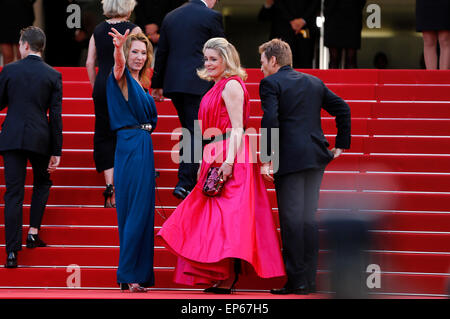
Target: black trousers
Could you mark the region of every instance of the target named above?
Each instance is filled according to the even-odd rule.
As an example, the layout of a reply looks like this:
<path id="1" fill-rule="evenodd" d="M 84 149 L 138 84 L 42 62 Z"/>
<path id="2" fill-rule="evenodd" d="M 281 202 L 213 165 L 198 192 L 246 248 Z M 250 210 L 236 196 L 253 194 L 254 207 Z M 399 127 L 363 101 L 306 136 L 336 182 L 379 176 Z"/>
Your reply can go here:
<path id="1" fill-rule="evenodd" d="M 176 186 L 182 187 L 189 191 L 192 190 L 196 183 L 197 171 L 199 167 L 199 163 L 195 161 L 194 152 L 194 145 L 198 145 L 200 152 L 202 143 L 201 136 L 196 137 L 194 133 L 195 125 L 195 121 L 198 120 L 198 113 L 201 100 L 201 96 L 183 93 L 172 93 L 170 97 L 177 111 L 181 126 L 189 131 L 189 136 L 182 135 L 180 147 L 180 159 L 186 159 L 180 161 L 178 173 L 178 182 Z M 184 154 L 184 152 L 189 152 L 188 154 Z M 197 132 L 199 129 L 197 126 Z M 197 137 L 199 139 L 195 141 Z"/>
<path id="2" fill-rule="evenodd" d="M 324 169 L 317 170 L 311 169 L 275 177 L 275 185 L 279 214 L 281 234 L 283 250 L 283 257 L 288 278 L 287 287 L 295 288 L 301 285 L 315 282 L 317 270 L 317 265 L 319 245 L 319 239 L 318 226 L 315 217 L 315 213 L 318 207 L 319 193 L 324 171 Z"/>
<path id="3" fill-rule="evenodd" d="M 313 63 L 315 51 L 315 43 L 317 36 L 316 31 L 312 31 L 309 38 L 304 38 L 300 35 L 290 37 L 285 40 L 290 46 L 292 51 L 293 65 L 294 68 L 313 68 Z"/>
<path id="4" fill-rule="evenodd" d="M 23 204 L 27 161 L 30 161 L 33 171 L 33 191 L 30 210 L 30 227 L 40 229 L 43 215 L 52 183 L 50 179 L 50 175 L 47 171 L 50 158 L 49 156 L 27 151 L 17 150 L 3 152 L 6 189 L 4 196 L 5 208 L 4 212 L 5 218 L 5 232 L 6 252 L 9 253 L 21 250 L 22 244 Z"/>

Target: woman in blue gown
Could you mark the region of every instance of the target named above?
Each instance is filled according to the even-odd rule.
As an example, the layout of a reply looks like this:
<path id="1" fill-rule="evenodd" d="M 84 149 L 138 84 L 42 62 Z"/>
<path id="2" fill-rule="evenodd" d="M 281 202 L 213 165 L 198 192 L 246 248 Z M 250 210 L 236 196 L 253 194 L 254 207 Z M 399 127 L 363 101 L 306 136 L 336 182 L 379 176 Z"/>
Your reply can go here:
<path id="1" fill-rule="evenodd" d="M 107 81 L 107 98 L 111 129 L 117 132 L 114 179 L 116 183 L 116 199 L 120 245 L 119 265 L 117 272 L 117 281 L 123 290 L 128 289 L 133 292 L 145 292 L 147 287 L 154 285 L 153 259 L 154 243 L 155 172 L 151 134 L 155 127 L 157 118 L 156 106 L 153 99 L 149 93 L 144 90 L 140 82 L 141 77 L 151 63 L 153 51 L 151 44 L 144 34 L 137 34 L 129 35 L 129 29 L 123 35 L 113 28 L 109 34 L 113 37 L 115 62 L 113 70 Z"/>

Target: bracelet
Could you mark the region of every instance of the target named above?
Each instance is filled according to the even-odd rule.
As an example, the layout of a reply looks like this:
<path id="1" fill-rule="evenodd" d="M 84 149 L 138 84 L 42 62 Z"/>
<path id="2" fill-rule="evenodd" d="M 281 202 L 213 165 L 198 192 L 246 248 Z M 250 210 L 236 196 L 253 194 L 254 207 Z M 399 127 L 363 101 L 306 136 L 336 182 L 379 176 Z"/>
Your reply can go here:
<path id="1" fill-rule="evenodd" d="M 224 163 L 229 165 L 229 166 L 233 167 L 234 163 L 230 163 L 226 161 L 224 161 Z"/>

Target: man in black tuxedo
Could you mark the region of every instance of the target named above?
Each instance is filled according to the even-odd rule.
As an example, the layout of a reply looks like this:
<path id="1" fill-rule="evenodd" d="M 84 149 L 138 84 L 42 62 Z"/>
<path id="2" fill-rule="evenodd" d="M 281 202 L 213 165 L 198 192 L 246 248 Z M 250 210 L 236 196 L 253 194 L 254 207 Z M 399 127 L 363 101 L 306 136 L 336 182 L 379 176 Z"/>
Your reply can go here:
<path id="1" fill-rule="evenodd" d="M 265 162 L 261 167 L 264 179 L 275 182 L 285 266 L 288 280 L 284 288 L 270 290 L 275 294 L 305 294 L 315 291 L 315 281 L 317 269 L 318 245 L 318 230 L 315 215 L 318 205 L 320 186 L 326 165 L 333 159 L 339 156 L 343 150 L 350 147 L 351 119 L 349 106 L 343 100 L 328 89 L 321 80 L 316 77 L 298 72 L 292 69 L 292 55 L 289 45 L 281 40 L 275 39 L 260 46 L 262 70 L 265 76 L 260 85 L 261 106 L 264 112 L 261 124 L 262 132 L 262 143 L 266 143 L 267 147 L 261 146 L 261 153 L 271 160 L 260 159 Z M 330 151 L 321 127 L 321 107 L 336 118 L 337 132 L 335 147 Z M 271 146 L 272 134 L 279 134 L 278 148 Z M 270 173 L 270 163 L 278 164 L 273 167 L 274 179 Z M 266 155 L 264 149 L 268 150 Z"/>
<path id="2" fill-rule="evenodd" d="M 195 122 L 198 118 L 199 105 L 203 94 L 210 88 L 211 84 L 199 78 L 195 71 L 203 65 L 203 55 L 202 51 L 204 43 L 212 37 L 224 37 L 222 15 L 212 9 L 218 0 L 190 0 L 189 2 L 167 14 L 163 21 L 155 61 L 154 73 L 152 79 L 153 96 L 158 101 L 162 100 L 163 95 L 171 99 L 176 109 L 183 130 L 188 130 L 190 134 L 183 134 L 180 152 L 180 163 L 178 173 L 178 182 L 173 193 L 177 197 L 184 200 L 196 183 L 197 172 L 199 165 L 194 159 L 194 128 Z M 189 150 L 188 154 L 183 156 L 183 149 Z"/>
<path id="3" fill-rule="evenodd" d="M 36 27 L 29 27 L 22 30 L 19 44 L 19 48 L 22 59 L 14 63 L 5 66 L 0 74 L 0 109 L 8 108 L 7 114 L 2 126 L 0 137 L 0 151 L 4 159 L 4 166 L 6 189 L 4 197 L 5 205 L 5 230 L 7 258 L 5 267 L 10 268 L 17 267 L 17 253 L 22 249 L 22 211 L 27 161 L 30 161 L 33 171 L 33 191 L 30 210 L 30 226 L 26 242 L 28 248 L 42 247 L 46 245 L 38 236 L 40 226 L 52 183 L 50 179 L 50 174 L 59 165 L 62 145 L 62 122 L 61 118 L 62 100 L 62 81 L 61 74 L 42 61 L 41 55 L 44 49 L 46 40 L 44 32 Z"/>
<path id="4" fill-rule="evenodd" d="M 264 5 L 260 10 L 258 18 L 264 21 L 271 21 L 270 39 L 279 38 L 285 41 L 290 45 L 293 55 L 293 68 L 312 68 L 313 64 L 315 44 L 318 34 L 318 29 L 316 25 L 316 17 L 320 12 L 321 0 L 266 0 Z"/>

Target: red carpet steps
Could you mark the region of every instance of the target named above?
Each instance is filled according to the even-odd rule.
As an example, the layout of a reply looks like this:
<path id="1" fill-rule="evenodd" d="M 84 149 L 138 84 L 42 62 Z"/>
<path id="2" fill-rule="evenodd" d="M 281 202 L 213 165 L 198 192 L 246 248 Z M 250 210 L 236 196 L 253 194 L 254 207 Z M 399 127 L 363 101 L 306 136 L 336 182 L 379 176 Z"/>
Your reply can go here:
<path id="1" fill-rule="evenodd" d="M 322 186 L 318 217 L 358 209 L 359 215 L 372 219 L 370 234 L 372 239 L 369 262 L 381 266 L 381 287 L 369 290 L 376 295 L 443 296 L 447 294 L 446 286 L 450 279 L 450 72 L 437 71 L 433 72 L 406 70 L 306 70 L 319 77 L 336 93 L 342 96 L 352 108 L 352 148 L 328 166 Z M 78 265 L 81 271 L 80 284 L 83 289 L 116 289 L 115 276 L 119 253 L 116 214 L 114 210 L 102 208 L 103 177 L 95 171 L 92 155 L 94 120 L 91 92 L 85 68 L 58 68 L 63 74 L 63 117 L 64 139 L 61 168 L 52 176 L 54 182 L 40 235 L 50 246 L 37 250 L 23 249 L 19 256 L 19 269 L 6 269 L 0 266 L 0 288 L 66 288 L 71 272 L 66 268 L 70 265 Z M 157 104 L 159 116 L 157 129 L 153 136 L 156 166 L 161 175 L 157 182 L 157 211 L 155 225 L 155 233 L 179 203 L 171 194 L 176 181 L 176 140 L 171 139 L 172 132 L 180 125 L 170 99 Z M 155 250 L 156 289 L 186 289 L 171 282 L 176 259 L 157 240 Z M 258 93 L 258 84 L 262 76 L 260 70 L 250 69 L 247 81 L 252 103 L 251 125 L 258 130 L 262 113 Z M 282 285 L 283 278 L 261 280 L 253 274 L 239 281 L 237 289 L 260 292 Z M 326 292 L 331 290 L 329 282 L 330 275 L 326 260 L 330 253 L 324 238 L 325 230 L 321 229 L 321 246 L 319 265 L 319 291 Z M 333 118 L 323 111 L 323 129 L 332 146 L 336 130 Z M 28 226 L 32 181 L 30 168 L 26 186 L 24 222 Z M 275 220 L 278 225 L 275 195 L 272 185 L 267 184 Z M 4 225 L 0 224 L 0 263 L 4 262 Z M 5 191 L 3 173 L 0 173 L 0 199 Z M 3 224 L 3 200 L 1 200 L 0 220 Z M 2 122 L 6 112 L 2 111 L 0 118 Z M 0 171 L 3 165 L 0 157 Z"/>

